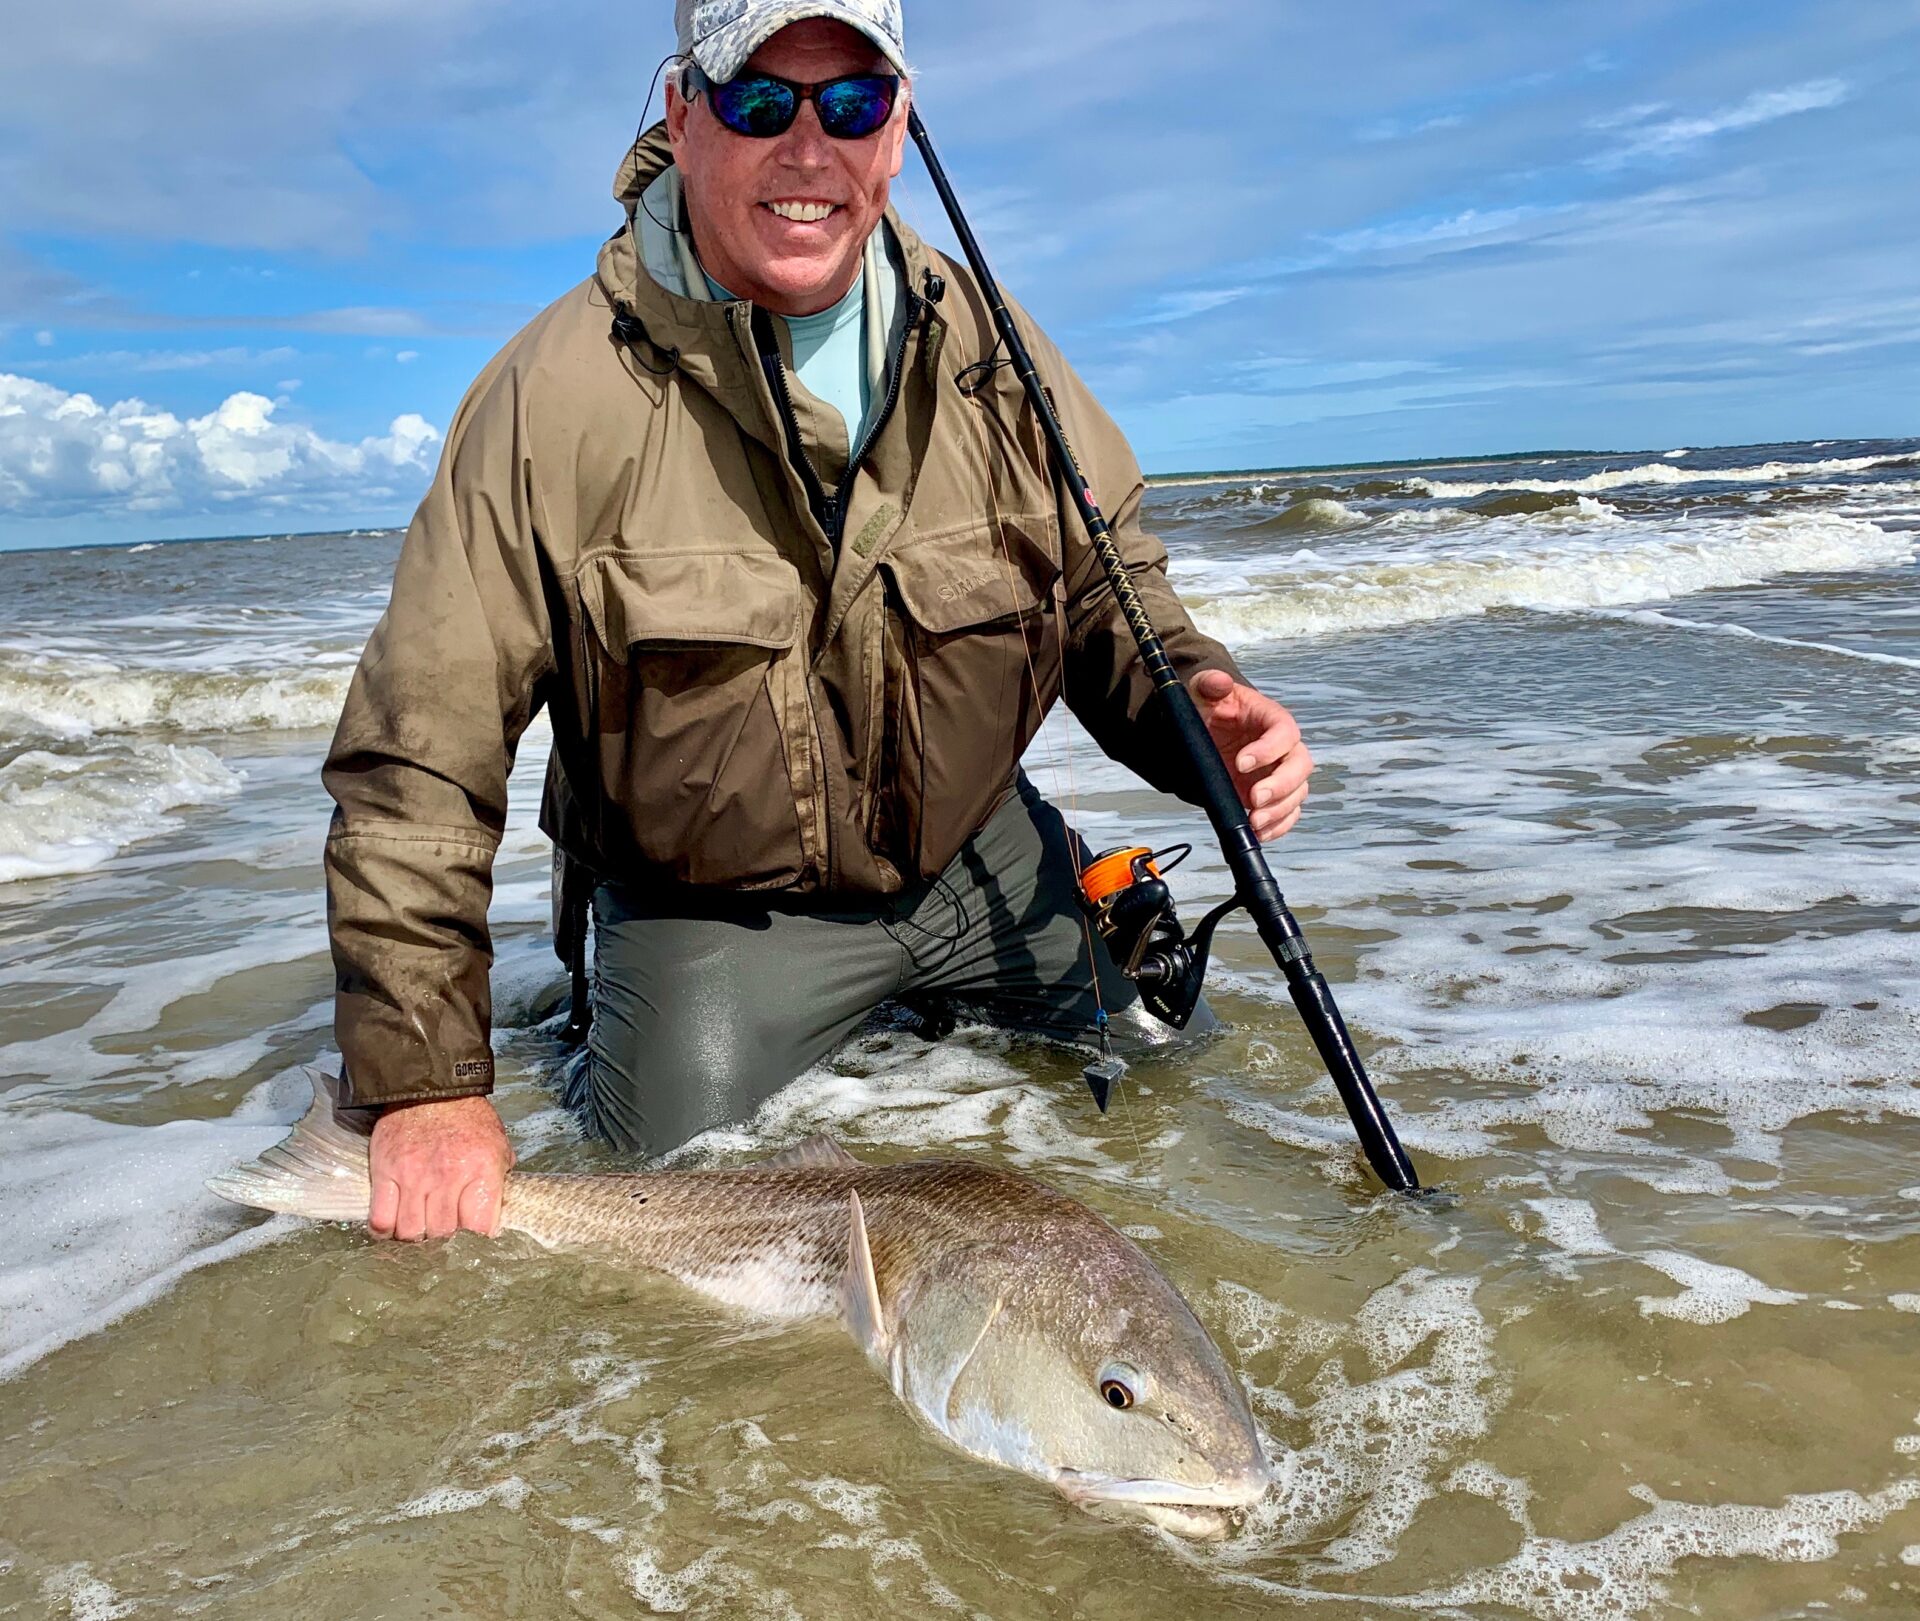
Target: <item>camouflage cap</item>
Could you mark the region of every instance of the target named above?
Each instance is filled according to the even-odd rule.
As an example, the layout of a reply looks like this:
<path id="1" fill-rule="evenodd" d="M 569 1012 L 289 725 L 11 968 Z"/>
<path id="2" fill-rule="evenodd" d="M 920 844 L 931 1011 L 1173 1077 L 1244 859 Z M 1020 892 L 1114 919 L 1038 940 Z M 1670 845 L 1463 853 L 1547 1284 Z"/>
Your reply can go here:
<path id="1" fill-rule="evenodd" d="M 796 22 L 815 17 L 841 21 L 871 39 L 898 73 L 907 74 L 901 0 L 676 0 L 676 23 L 679 55 L 692 57 L 711 79 L 721 83 L 737 76 L 755 51 L 778 31 Z"/>

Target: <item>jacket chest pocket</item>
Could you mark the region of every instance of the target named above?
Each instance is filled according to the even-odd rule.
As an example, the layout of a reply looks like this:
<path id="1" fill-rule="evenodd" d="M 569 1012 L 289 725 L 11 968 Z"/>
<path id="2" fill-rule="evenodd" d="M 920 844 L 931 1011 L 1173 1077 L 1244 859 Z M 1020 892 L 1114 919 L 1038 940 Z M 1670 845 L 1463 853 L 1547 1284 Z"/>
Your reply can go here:
<path id="1" fill-rule="evenodd" d="M 794 882 L 804 864 L 790 749 L 790 692 L 801 608 L 800 578 L 794 566 L 770 553 L 688 552 L 603 554 L 583 565 L 577 584 L 588 631 L 582 651 L 585 710 L 602 777 L 603 813 L 628 845 L 683 883 L 765 888 Z"/>
<path id="2" fill-rule="evenodd" d="M 1060 689 L 1060 628 L 1052 608 L 1060 568 L 1055 520 L 1037 513 L 916 539 L 889 552 L 880 565 L 889 583 L 887 670 L 888 759 L 879 797 L 893 825 L 874 829 L 878 848 L 891 848 L 924 878 L 936 877 L 986 818 Z"/>

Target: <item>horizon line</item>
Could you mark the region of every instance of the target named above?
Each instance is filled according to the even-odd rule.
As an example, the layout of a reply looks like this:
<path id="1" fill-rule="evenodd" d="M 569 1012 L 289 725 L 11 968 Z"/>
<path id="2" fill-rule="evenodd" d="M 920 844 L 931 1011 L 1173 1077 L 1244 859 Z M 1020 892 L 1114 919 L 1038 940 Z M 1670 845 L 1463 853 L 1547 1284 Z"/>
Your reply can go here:
<path id="1" fill-rule="evenodd" d="M 1650 449 L 1543 448 L 1530 450 L 1431 458 L 1402 458 L 1366 462 L 1350 461 L 1282 466 L 1182 470 L 1141 474 L 1148 488 L 1207 482 L 1229 482 L 1247 479 L 1498 465 L 1554 458 L 1667 457 L 1673 452 Z M 373 538 L 407 531 L 410 520 L 397 523 L 359 523 L 350 526 L 286 531 L 274 530 L 157 538 L 83 540 L 59 539 L 11 544 L 0 538 L 0 554 L 40 551 L 211 544 L 327 538 Z M 1688 446 L 1688 455 L 1796 445 L 1904 443 L 1917 436 L 1879 436 L 1868 438 L 1843 436 L 1832 440 L 1788 440 Z"/>

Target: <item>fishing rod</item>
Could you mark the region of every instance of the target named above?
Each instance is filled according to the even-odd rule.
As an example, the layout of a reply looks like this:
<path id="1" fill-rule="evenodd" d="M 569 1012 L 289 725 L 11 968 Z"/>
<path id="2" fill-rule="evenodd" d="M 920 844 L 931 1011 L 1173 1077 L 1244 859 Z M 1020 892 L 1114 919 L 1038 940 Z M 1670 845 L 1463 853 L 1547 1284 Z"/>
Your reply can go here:
<path id="1" fill-rule="evenodd" d="M 1155 688 L 1200 784 L 1204 805 L 1234 880 L 1234 893 L 1187 937 L 1174 919 L 1159 867 L 1148 850 L 1117 852 L 1087 872 L 1118 862 L 1124 870 L 1104 875 L 1116 886 L 1102 895 L 1086 890 L 1104 935 L 1132 948 L 1115 956 L 1139 982 L 1149 1007 L 1176 1025 L 1184 1025 L 1198 999 L 1214 928 L 1230 912 L 1244 906 L 1286 980 L 1292 998 L 1341 1097 L 1369 1163 L 1386 1187 L 1401 1192 L 1419 1192 L 1419 1179 L 1359 1058 L 1340 1011 L 1273 876 L 1221 753 L 1171 662 L 1087 481 L 916 108 L 909 106 L 908 125 L 1047 440 L 1052 462 L 1069 489 Z M 1095 1066 L 1088 1078 L 1104 1108 L 1104 1089 Z"/>

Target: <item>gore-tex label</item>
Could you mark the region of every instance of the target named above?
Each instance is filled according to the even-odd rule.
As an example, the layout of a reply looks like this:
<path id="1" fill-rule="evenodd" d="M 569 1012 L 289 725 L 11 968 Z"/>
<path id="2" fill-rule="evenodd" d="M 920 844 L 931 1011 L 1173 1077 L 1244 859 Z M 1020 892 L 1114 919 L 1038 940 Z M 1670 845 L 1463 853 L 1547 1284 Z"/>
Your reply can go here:
<path id="1" fill-rule="evenodd" d="M 494 1062 L 490 1058 L 457 1062 L 452 1069 L 453 1077 L 457 1080 L 491 1080 L 494 1070 Z"/>

